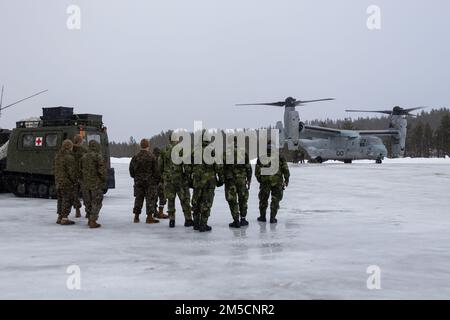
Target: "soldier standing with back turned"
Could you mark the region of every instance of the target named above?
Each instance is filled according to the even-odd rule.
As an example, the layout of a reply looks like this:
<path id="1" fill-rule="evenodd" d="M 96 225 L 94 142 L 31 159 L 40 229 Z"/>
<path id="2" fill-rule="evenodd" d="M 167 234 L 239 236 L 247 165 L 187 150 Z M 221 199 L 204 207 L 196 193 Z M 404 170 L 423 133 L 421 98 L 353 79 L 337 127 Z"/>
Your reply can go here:
<path id="1" fill-rule="evenodd" d="M 97 222 L 100 210 L 102 206 L 104 190 L 106 186 L 107 178 L 107 171 L 104 159 L 100 151 L 100 144 L 94 140 L 89 142 L 89 151 L 83 155 L 81 162 L 81 166 L 83 185 L 83 197 L 86 210 L 86 214 L 88 217 L 88 224 L 89 228 L 97 228 L 102 226 Z"/>
<path id="2" fill-rule="evenodd" d="M 154 216 L 155 218 L 164 219 L 169 219 L 168 215 L 164 214 L 164 206 L 166 205 L 167 201 L 164 191 L 164 186 L 163 175 L 161 171 L 161 167 L 160 169 L 158 165 L 158 171 L 159 171 L 158 175 L 160 176 L 160 181 L 158 182 L 157 191 L 157 196 L 155 204 L 155 212 Z M 158 163 L 159 163 L 160 159 L 161 151 L 159 148 L 155 147 L 153 150 L 153 153 Z M 159 207 L 158 204 L 158 199 L 159 201 Z"/>
<path id="3" fill-rule="evenodd" d="M 268 200 L 271 195 L 270 214 L 270 223 L 277 223 L 276 216 L 279 208 L 279 204 L 283 197 L 283 191 L 288 186 L 290 174 L 286 159 L 279 154 L 279 166 L 275 174 L 269 175 L 263 175 L 261 172 L 263 168 L 268 168 L 272 165 L 270 162 L 266 164 L 262 164 L 259 157 L 255 169 L 255 175 L 257 180 L 260 184 L 259 199 L 259 204 L 260 216 L 257 220 L 261 222 L 266 222 L 266 211 L 268 207 Z M 268 145 L 267 154 L 271 158 L 271 147 Z"/>
<path id="4" fill-rule="evenodd" d="M 193 191 L 192 204 L 194 220 L 194 229 L 203 232 L 213 230 L 207 223 L 209 218 L 215 195 L 215 188 L 222 186 L 224 182 L 223 175 L 223 165 L 216 163 L 208 164 L 204 162 L 204 157 L 202 157 L 202 164 L 192 164 L 192 178 Z M 204 154 L 204 150 L 208 143 L 207 141 L 202 141 L 202 154 Z"/>
<path id="5" fill-rule="evenodd" d="M 55 183 L 57 194 L 57 211 L 58 217 L 56 223 L 62 225 L 72 225 L 76 223 L 68 219 L 74 200 L 75 188 L 77 183 L 76 170 L 76 162 L 72 152 L 73 148 L 73 144 L 71 140 L 64 140 L 61 148 L 56 155 L 54 162 L 54 169 Z"/>
<path id="6" fill-rule="evenodd" d="M 153 154 L 150 150 L 150 144 L 148 139 L 142 139 L 140 143 L 141 149 L 138 154 L 133 157 L 130 163 L 129 169 L 130 175 L 134 180 L 134 190 L 135 202 L 133 211 L 134 215 L 134 223 L 140 223 L 139 216 L 141 213 L 144 201 L 146 202 L 146 212 L 147 216 L 146 221 L 147 224 L 159 223 L 159 220 L 153 218 L 155 211 L 155 204 L 157 196 L 157 185 L 160 179 L 157 166 L 157 162 Z"/>
<path id="7" fill-rule="evenodd" d="M 237 139 L 235 139 L 233 148 L 229 152 L 234 153 L 234 163 L 230 164 L 226 163 L 224 166 L 225 196 L 229 206 L 233 220 L 234 221 L 228 225 L 233 228 L 239 228 L 242 226 L 247 226 L 248 222 L 246 219 L 248 205 L 249 191 L 252 174 L 252 167 L 251 167 L 248 155 L 245 151 L 245 148 L 238 148 L 237 143 Z"/>
<path id="8" fill-rule="evenodd" d="M 164 187 L 164 193 L 168 201 L 169 227 L 174 228 L 175 226 L 175 211 L 176 213 L 175 204 L 176 196 L 179 197 L 185 220 L 184 225 L 186 227 L 192 227 L 194 224 L 192 219 L 192 215 L 190 201 L 190 195 L 188 179 L 188 167 L 184 163 L 176 164 L 172 161 L 172 151 L 177 142 L 172 141 L 162 152 L 159 158 L 159 168 L 163 175 Z"/>
<path id="9" fill-rule="evenodd" d="M 82 184 L 81 159 L 87 150 L 83 145 L 83 138 L 80 134 L 76 134 L 73 139 L 73 153 L 76 163 L 76 169 L 77 183 L 75 187 L 74 203 L 73 205 L 76 211 L 75 218 L 80 218 L 81 214 L 80 210 L 82 206 L 80 199 L 80 195 L 82 190 L 81 182 Z M 88 218 L 87 213 L 85 218 Z"/>

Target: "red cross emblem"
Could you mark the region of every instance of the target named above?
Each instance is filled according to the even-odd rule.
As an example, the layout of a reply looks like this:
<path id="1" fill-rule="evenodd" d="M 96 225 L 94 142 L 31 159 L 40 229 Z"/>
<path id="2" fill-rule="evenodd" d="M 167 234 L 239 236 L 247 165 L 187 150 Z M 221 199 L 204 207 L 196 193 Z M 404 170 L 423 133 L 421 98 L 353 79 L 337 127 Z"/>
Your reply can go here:
<path id="1" fill-rule="evenodd" d="M 36 137 L 35 142 L 35 146 L 42 146 L 42 141 L 43 143 L 42 137 Z"/>

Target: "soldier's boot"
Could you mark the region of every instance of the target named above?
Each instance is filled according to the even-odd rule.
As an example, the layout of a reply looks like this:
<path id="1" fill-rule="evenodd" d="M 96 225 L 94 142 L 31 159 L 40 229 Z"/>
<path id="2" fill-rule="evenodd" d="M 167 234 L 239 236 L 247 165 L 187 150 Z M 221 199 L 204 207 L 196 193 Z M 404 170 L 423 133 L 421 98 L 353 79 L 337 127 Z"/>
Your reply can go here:
<path id="1" fill-rule="evenodd" d="M 170 228 L 174 228 L 175 226 L 175 220 L 170 220 L 169 222 L 169 226 Z"/>
<path id="2" fill-rule="evenodd" d="M 80 208 L 76 208 L 76 211 L 75 218 L 81 218 L 81 215 Z"/>
<path id="3" fill-rule="evenodd" d="M 212 230 L 212 228 L 211 227 L 207 225 L 207 220 L 209 219 L 202 218 L 204 219 L 200 219 L 199 231 L 202 232 L 208 232 Z"/>
<path id="4" fill-rule="evenodd" d="M 241 227 L 248 226 L 249 224 L 249 223 L 246 219 L 245 217 L 241 217 L 240 224 Z"/>
<path id="5" fill-rule="evenodd" d="M 151 214 L 149 214 L 148 216 L 147 214 L 146 223 L 149 224 L 159 223 L 159 220 L 153 218 Z"/>
<path id="6" fill-rule="evenodd" d="M 184 226 L 186 227 L 190 227 L 194 226 L 194 221 L 190 219 L 186 220 L 185 221 Z"/>
<path id="7" fill-rule="evenodd" d="M 212 227 L 211 227 L 206 224 L 201 224 L 199 227 L 199 232 L 208 232 L 212 230 Z"/>
<path id="8" fill-rule="evenodd" d="M 194 218 L 193 223 L 193 229 L 198 231 L 199 229 L 200 224 L 198 218 Z"/>
<path id="9" fill-rule="evenodd" d="M 90 228 L 97 228 L 101 227 L 101 224 L 98 224 L 95 220 L 91 220 L 91 218 L 88 222 L 89 229 Z"/>
<path id="10" fill-rule="evenodd" d="M 135 223 L 139 223 L 140 222 L 139 215 L 140 214 L 134 214 L 134 218 L 133 222 Z"/>
<path id="11" fill-rule="evenodd" d="M 75 224 L 75 222 L 70 220 L 66 217 L 62 217 L 61 222 L 60 224 L 63 225 L 71 225 Z"/>
<path id="12" fill-rule="evenodd" d="M 241 225 L 240 224 L 239 219 L 233 219 L 235 220 L 231 223 L 229 225 L 230 228 L 240 228 Z"/>
<path id="13" fill-rule="evenodd" d="M 259 217 L 256 219 L 260 222 L 266 222 L 266 210 L 264 210 L 260 208 L 260 217 Z"/>
<path id="14" fill-rule="evenodd" d="M 62 215 L 59 214 L 56 222 L 57 224 L 61 224 L 62 219 Z"/>
<path id="15" fill-rule="evenodd" d="M 270 219 L 270 223 L 275 224 L 273 223 L 277 223 L 277 221 L 276 217 L 277 213 L 271 212 Z"/>
<path id="16" fill-rule="evenodd" d="M 156 218 L 163 219 L 168 219 L 169 217 L 168 215 L 164 214 L 163 209 L 165 208 L 163 207 L 159 207 L 158 211 L 155 215 Z"/>

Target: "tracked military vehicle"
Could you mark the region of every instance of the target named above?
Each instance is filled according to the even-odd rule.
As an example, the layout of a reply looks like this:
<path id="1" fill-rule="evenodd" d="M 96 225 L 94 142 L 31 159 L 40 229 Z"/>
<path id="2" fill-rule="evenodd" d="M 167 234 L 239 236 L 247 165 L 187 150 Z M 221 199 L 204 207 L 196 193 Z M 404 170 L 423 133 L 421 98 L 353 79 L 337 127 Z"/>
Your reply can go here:
<path id="1" fill-rule="evenodd" d="M 6 165 L 6 159 L 8 143 L 7 143 L 9 139 L 11 132 L 10 130 L 2 129 L 0 129 L 0 193 L 8 192 L 8 189 L 3 174 L 2 174 L 5 169 Z"/>
<path id="2" fill-rule="evenodd" d="M 86 145 L 92 140 L 96 140 L 101 145 L 102 153 L 107 162 L 108 174 L 108 180 L 103 192 L 115 187 L 114 169 L 110 165 L 109 143 L 106 128 L 103 124 L 101 115 L 87 114 L 73 114 L 73 108 L 61 107 L 54 108 L 43 108 L 43 114 L 40 118 L 16 122 L 16 128 L 11 131 L 7 145 L 7 155 L 2 175 L 10 192 L 20 197 L 49 198 L 56 198 L 56 194 L 53 171 L 53 162 L 56 154 L 65 139 L 72 139 L 77 133 L 82 136 Z"/>

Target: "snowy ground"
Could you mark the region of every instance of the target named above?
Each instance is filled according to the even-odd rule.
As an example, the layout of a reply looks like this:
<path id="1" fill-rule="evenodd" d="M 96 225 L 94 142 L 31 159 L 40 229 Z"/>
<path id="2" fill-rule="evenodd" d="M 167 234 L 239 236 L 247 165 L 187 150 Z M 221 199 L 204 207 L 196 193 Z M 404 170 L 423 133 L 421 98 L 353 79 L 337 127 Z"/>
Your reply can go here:
<path id="1" fill-rule="evenodd" d="M 169 230 L 167 221 L 154 225 L 132 224 L 132 181 L 127 177 L 127 160 L 115 161 L 117 189 L 108 192 L 100 218 L 103 227 L 97 230 L 87 229 L 84 219 L 78 219 L 75 226 L 62 227 L 55 224 L 55 202 L 50 200 L 20 199 L 4 194 L 0 195 L 0 298 L 77 299 L 110 298 L 164 299 L 292 299 L 450 298 L 450 200 L 448 192 L 450 183 L 450 160 L 411 160 L 386 161 L 383 165 L 361 162 L 350 165 L 339 163 L 291 166 L 291 182 L 281 206 L 278 225 L 260 224 L 255 221 L 258 214 L 257 183 L 253 183 L 249 204 L 250 227 L 239 230 L 229 230 L 230 217 L 222 188 L 218 189 L 210 223 L 214 230 L 210 233 L 199 233 L 183 227 L 180 210 L 177 228 Z M 381 267 L 381 290 L 367 290 L 367 268 L 370 264 Z M 75 264 L 81 269 L 81 290 L 68 290 L 66 268 Z"/>

